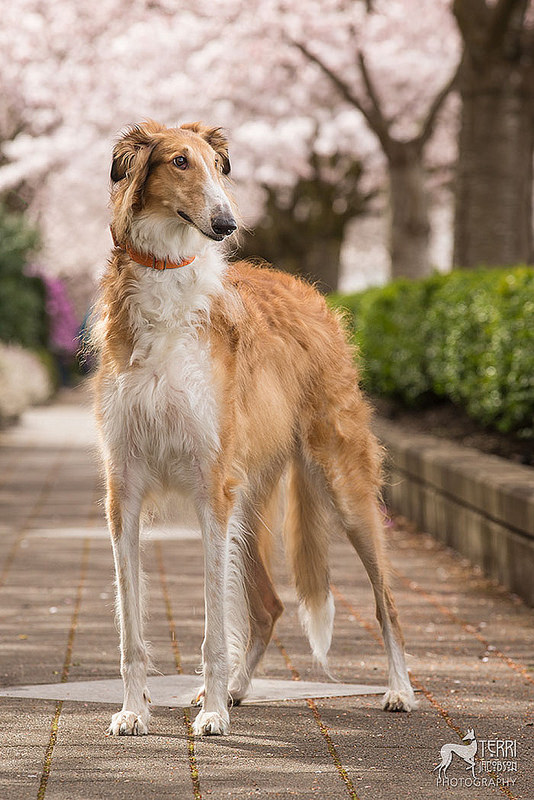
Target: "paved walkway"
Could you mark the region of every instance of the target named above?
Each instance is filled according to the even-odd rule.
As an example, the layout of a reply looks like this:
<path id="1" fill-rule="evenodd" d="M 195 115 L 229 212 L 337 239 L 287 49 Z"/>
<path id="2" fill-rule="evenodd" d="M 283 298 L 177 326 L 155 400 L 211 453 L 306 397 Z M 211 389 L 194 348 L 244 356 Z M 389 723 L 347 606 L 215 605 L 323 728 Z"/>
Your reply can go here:
<path id="1" fill-rule="evenodd" d="M 420 710 L 412 715 L 382 713 L 377 696 L 277 701 L 234 708 L 230 737 L 193 740 L 189 723 L 195 711 L 156 707 L 149 737 L 104 737 L 113 706 L 98 702 L 98 687 L 93 702 L 0 698 L 0 799 L 93 800 L 107 798 L 298 798 L 381 800 L 451 798 L 534 798 L 534 613 L 426 536 L 416 533 L 401 519 L 389 529 L 392 560 L 396 568 L 395 589 L 406 637 L 414 683 L 420 693 Z M 0 532 L 1 684 L 5 686 L 109 679 L 118 677 L 118 641 L 113 619 L 113 582 L 111 553 L 104 526 L 92 421 L 81 395 L 73 394 L 55 405 L 27 412 L 22 425 L 0 433 Z M 150 618 L 148 630 L 156 666 L 164 674 L 193 674 L 198 664 L 203 622 L 201 543 L 195 534 L 178 536 L 156 529 L 144 548 L 150 583 Z M 331 657 L 332 671 L 344 684 L 384 684 L 385 660 L 375 624 L 371 591 L 361 567 L 345 541 L 334 541 L 332 548 L 337 615 Z M 263 678 L 325 681 L 312 667 L 308 647 L 298 625 L 294 594 L 281 568 L 279 582 L 286 609 L 264 662 Z M 479 740 L 475 786 L 465 763 L 455 756 L 447 772 L 448 785 L 435 784 L 442 745 L 457 744 L 471 727 Z"/>

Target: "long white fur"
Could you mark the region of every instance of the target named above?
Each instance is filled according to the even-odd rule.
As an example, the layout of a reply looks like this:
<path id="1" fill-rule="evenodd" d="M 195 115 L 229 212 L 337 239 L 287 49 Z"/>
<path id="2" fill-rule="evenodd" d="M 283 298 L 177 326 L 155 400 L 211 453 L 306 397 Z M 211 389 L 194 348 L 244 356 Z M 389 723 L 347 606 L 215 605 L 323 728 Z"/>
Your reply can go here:
<path id="1" fill-rule="evenodd" d="M 227 625 L 226 630 L 229 660 L 229 672 L 231 681 L 230 694 L 234 692 L 239 695 L 247 688 L 250 678 L 247 671 L 247 649 L 250 638 L 250 623 L 248 601 L 245 585 L 245 574 L 247 561 L 248 541 L 249 532 L 244 524 L 241 499 L 237 499 L 229 524 L 227 536 L 227 547 L 225 609 Z"/>
<path id="2" fill-rule="evenodd" d="M 195 228 L 182 221 L 152 213 L 140 212 L 131 222 L 130 239 L 132 246 L 142 252 L 149 252 L 160 258 L 166 257 L 176 260 L 196 256 L 197 262 L 206 256 L 221 255 L 221 246 L 206 237 Z M 187 283 L 190 278 L 191 270 L 183 268 L 172 271 L 179 283 Z M 221 264 L 224 265 L 224 261 L 221 257 Z"/>
<path id="3" fill-rule="evenodd" d="M 310 644 L 313 656 L 330 676 L 328 665 L 327 655 L 331 645 L 335 612 L 335 606 L 332 593 L 329 591 L 323 603 L 312 603 L 308 601 L 301 601 L 299 608 L 299 617 Z"/>
<path id="4" fill-rule="evenodd" d="M 407 711 L 417 710 L 418 704 L 409 677 L 405 660 L 404 652 L 392 630 L 390 624 L 386 622 L 383 628 L 384 644 L 388 658 L 388 689 L 383 698 L 382 707 L 386 710 L 396 710 L 401 709 Z"/>
<path id="5" fill-rule="evenodd" d="M 218 401 L 213 392 L 209 346 L 199 335 L 198 325 L 201 314 L 210 308 L 211 298 L 221 290 L 221 279 L 224 263 L 217 253 L 198 258 L 198 264 L 170 272 L 160 273 L 136 266 L 138 282 L 130 298 L 130 318 L 135 334 L 135 345 L 131 360 L 136 369 L 117 377 L 108 375 L 104 386 L 103 443 L 106 451 L 113 451 L 115 463 L 127 463 L 132 457 L 145 461 L 137 466 L 149 484 L 155 479 L 174 485 L 185 482 L 184 489 L 191 488 L 191 480 L 198 481 L 199 470 L 206 472 L 219 448 L 218 417 Z M 194 467 L 191 462 L 193 452 L 196 457 Z"/>

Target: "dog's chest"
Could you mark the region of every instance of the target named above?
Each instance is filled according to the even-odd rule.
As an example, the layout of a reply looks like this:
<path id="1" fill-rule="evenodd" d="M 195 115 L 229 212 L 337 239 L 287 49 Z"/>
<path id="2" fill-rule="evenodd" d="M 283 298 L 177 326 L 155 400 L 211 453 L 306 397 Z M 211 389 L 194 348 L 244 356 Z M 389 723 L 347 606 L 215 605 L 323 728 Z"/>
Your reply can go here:
<path id="1" fill-rule="evenodd" d="M 130 368 L 120 376 L 109 398 L 109 420 L 116 435 L 112 436 L 126 457 L 140 458 L 167 480 L 172 480 L 174 472 L 184 473 L 191 465 L 200 466 L 212 459 L 219 446 L 218 423 L 218 407 L 215 399 L 209 343 L 192 327 L 177 328 L 151 325 L 148 330 L 138 336 L 132 356 Z"/>

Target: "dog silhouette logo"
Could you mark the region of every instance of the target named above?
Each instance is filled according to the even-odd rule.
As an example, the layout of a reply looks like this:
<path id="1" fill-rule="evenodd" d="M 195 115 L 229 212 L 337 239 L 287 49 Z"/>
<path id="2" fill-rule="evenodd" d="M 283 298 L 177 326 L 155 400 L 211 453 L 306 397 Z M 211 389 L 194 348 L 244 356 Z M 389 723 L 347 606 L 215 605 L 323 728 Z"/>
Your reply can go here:
<path id="1" fill-rule="evenodd" d="M 475 757 L 477 752 L 478 746 L 477 740 L 473 729 L 471 727 L 463 738 L 463 741 L 467 741 L 471 744 L 464 745 L 453 743 L 443 745 L 440 752 L 441 758 L 441 763 L 436 766 L 433 771 L 438 770 L 438 778 L 441 779 L 446 776 L 446 772 L 452 761 L 454 753 L 467 763 L 467 769 L 471 769 L 473 778 L 475 778 Z"/>

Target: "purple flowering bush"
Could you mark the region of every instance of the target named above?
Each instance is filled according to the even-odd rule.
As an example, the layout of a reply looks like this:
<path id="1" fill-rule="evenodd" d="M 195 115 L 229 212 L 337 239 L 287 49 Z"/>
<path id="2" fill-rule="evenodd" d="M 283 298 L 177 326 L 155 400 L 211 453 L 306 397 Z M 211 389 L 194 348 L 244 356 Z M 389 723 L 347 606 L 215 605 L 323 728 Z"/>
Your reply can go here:
<path id="1" fill-rule="evenodd" d="M 41 273 L 40 276 L 44 283 L 46 292 L 45 307 L 49 322 L 49 338 L 48 345 L 50 350 L 55 353 L 73 357 L 77 351 L 79 327 L 72 304 L 68 296 L 64 282 L 59 278 L 54 277 Z"/>

